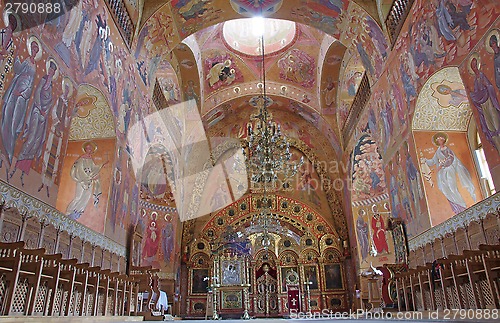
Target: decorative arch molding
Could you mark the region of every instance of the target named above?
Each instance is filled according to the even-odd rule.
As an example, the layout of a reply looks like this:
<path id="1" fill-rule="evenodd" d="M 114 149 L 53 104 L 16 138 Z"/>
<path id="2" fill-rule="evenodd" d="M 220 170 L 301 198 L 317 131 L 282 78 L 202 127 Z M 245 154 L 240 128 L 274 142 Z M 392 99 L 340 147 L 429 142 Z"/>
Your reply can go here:
<path id="1" fill-rule="evenodd" d="M 290 227 L 301 233 L 300 236 L 309 233 L 317 242 L 323 234 L 329 234 L 339 239 L 339 235 L 322 216 L 313 209 L 299 201 L 279 195 L 275 195 L 271 197 L 274 199 L 272 206 L 269 212 L 276 214 L 280 222 L 288 223 Z M 216 213 L 203 227 L 201 237 L 208 240 L 215 240 L 219 238 L 227 231 L 227 227 L 231 226 L 235 230 L 240 227 L 244 227 L 251 222 L 253 215 L 261 211 L 257 207 L 257 200 L 261 199 L 263 195 L 247 195 L 246 197 L 230 205 Z M 323 227 L 322 231 L 318 230 L 319 225 Z M 283 202 L 287 202 L 285 208 Z M 307 217 L 311 213 L 313 217 Z M 314 225 L 311 229 L 312 223 Z"/>
<path id="2" fill-rule="evenodd" d="M 291 249 L 289 249 L 281 251 L 278 257 L 280 265 L 284 266 L 289 265 L 298 265 L 299 255 L 296 251 Z M 285 258 L 288 256 L 291 258 L 290 261 L 289 261 Z"/>

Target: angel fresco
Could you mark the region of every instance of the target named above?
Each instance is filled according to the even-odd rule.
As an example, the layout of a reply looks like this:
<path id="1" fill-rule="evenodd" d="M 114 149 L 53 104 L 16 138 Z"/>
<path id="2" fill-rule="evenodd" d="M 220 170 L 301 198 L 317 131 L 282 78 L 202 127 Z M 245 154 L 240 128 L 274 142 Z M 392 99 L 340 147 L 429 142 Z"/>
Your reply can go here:
<path id="1" fill-rule="evenodd" d="M 221 82 L 225 83 L 226 85 L 230 85 L 234 81 L 235 77 L 235 72 L 234 68 L 231 68 L 232 63 L 230 59 L 227 59 L 223 62 L 219 62 L 213 63 L 206 78 L 208 80 L 209 86 L 213 88 L 216 83 Z"/>
<path id="2" fill-rule="evenodd" d="M 278 65 L 280 69 L 280 78 L 299 84 L 304 87 L 310 87 L 314 84 L 315 78 L 314 72 L 316 67 L 315 60 L 311 56 L 304 52 L 300 50 L 296 49 L 292 49 L 290 52 L 278 61 Z"/>

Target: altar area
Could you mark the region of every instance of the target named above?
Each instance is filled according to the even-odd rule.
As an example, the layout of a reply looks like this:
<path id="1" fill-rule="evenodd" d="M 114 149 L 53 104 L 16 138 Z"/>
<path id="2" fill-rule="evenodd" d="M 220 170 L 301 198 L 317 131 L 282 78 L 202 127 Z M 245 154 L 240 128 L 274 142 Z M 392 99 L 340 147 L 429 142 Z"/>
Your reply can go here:
<path id="1" fill-rule="evenodd" d="M 350 265 L 349 256 L 345 253 L 341 239 L 322 217 L 304 208 L 295 218 L 281 217 L 282 228 L 269 233 L 267 240 L 261 232 L 249 232 L 245 222 L 247 218 L 231 217 L 221 220 L 215 217 L 205 225 L 203 231 L 189 245 L 189 257 L 186 262 L 182 292 L 186 300 L 186 318 L 211 318 L 290 317 L 290 311 L 300 312 L 328 310 L 334 312 L 349 310 L 351 301 L 347 287 Z M 308 222 L 314 222 L 316 230 L 300 232 L 297 228 L 305 228 Z M 294 228 L 287 222 L 293 220 Z"/>

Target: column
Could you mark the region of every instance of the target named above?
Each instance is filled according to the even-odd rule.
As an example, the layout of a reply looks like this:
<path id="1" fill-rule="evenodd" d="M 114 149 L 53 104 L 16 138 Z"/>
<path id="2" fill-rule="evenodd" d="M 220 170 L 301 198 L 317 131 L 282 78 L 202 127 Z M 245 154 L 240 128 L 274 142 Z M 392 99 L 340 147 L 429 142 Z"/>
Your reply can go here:
<path id="1" fill-rule="evenodd" d="M 40 232 L 39 237 L 38 244 L 37 248 L 41 248 L 43 247 L 43 243 L 45 232 L 45 228 L 50 224 L 47 224 L 43 219 L 40 223 Z"/>
<path id="2" fill-rule="evenodd" d="M 84 261 L 85 244 L 85 240 L 83 239 L 81 239 L 82 246 L 81 248 L 80 263 L 83 263 Z"/>
<path id="3" fill-rule="evenodd" d="M 22 213 L 24 214 L 20 214 L 22 219 L 22 224 L 19 232 L 18 235 L 17 241 L 23 241 L 24 239 L 25 232 L 26 230 L 27 222 L 30 217 L 27 213 Z"/>
<path id="4" fill-rule="evenodd" d="M 444 245 L 444 237 L 440 237 L 440 242 L 442 254 L 443 259 L 444 258 L 448 255 L 446 255 L 446 251 Z"/>
<path id="5" fill-rule="evenodd" d="M 58 253 L 59 249 L 60 238 L 60 234 L 62 231 L 63 230 L 59 227 L 56 227 L 56 237 L 54 249 L 54 253 Z"/>
<path id="6" fill-rule="evenodd" d="M 469 236 L 468 226 L 464 226 L 465 236 L 467 245 L 467 249 L 472 251 L 471 244 Z"/>
<path id="7" fill-rule="evenodd" d="M 95 254 L 96 245 L 92 244 L 91 249 L 92 250 L 91 253 L 91 264 L 90 264 L 93 268 L 94 264 Z"/>
<path id="8" fill-rule="evenodd" d="M 458 248 L 457 239 L 456 241 L 456 236 L 455 232 L 452 232 L 452 235 L 456 251 L 456 255 L 459 255 L 460 254 Z"/>
<path id="9" fill-rule="evenodd" d="M 480 219 L 480 224 L 482 232 L 484 239 L 484 243 L 487 244 L 488 244 L 488 241 L 484 226 L 484 219 Z"/>
<path id="10" fill-rule="evenodd" d="M 68 259 L 72 258 L 71 255 L 72 255 L 73 241 L 75 237 L 73 234 L 70 234 L 69 237 L 69 241 L 68 252 L 66 256 Z"/>
<path id="11" fill-rule="evenodd" d="M 3 233 L 3 224 L 5 215 L 6 205 L 5 207 L 5 202 L 2 202 L 0 205 L 0 234 Z"/>

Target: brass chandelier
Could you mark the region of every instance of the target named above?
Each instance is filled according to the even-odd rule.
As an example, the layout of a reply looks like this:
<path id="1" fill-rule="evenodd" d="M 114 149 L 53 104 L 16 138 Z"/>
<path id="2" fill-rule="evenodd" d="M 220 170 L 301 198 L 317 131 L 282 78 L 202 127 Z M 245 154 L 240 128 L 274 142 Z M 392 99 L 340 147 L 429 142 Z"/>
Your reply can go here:
<path id="1" fill-rule="evenodd" d="M 261 244 L 266 248 L 271 245 L 271 237 L 270 232 L 285 233 L 289 231 L 281 225 L 277 215 L 270 212 L 272 205 L 272 199 L 268 194 L 286 187 L 289 179 L 297 174 L 304 161 L 303 156 L 297 161 L 292 161 L 292 153 L 290 149 L 290 143 L 281 131 L 281 126 L 272 120 L 272 116 L 267 108 L 274 102 L 266 94 L 265 57 L 264 33 L 261 33 L 260 44 L 262 63 L 261 82 L 257 85 L 261 93 L 250 100 L 250 104 L 256 107 L 257 111 L 251 115 L 248 125 L 247 150 L 242 150 L 246 158 L 251 187 L 261 189 L 263 193 L 260 203 L 261 211 L 253 217 L 247 233 L 262 233 Z"/>

